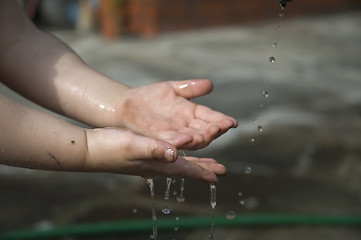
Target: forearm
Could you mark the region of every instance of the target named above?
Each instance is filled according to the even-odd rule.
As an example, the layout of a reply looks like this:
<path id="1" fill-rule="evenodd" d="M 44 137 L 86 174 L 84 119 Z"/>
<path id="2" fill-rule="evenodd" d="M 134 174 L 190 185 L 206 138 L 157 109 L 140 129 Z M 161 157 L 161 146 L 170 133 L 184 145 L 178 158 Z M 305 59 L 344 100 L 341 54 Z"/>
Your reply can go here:
<path id="1" fill-rule="evenodd" d="M 0 162 L 7 165 L 38 169 L 64 171 L 82 171 L 86 170 L 87 142 L 85 130 L 81 128 L 74 126 L 66 122 L 51 116 L 23 106 L 8 99 L 0 95 L 0 109 L 1 113 L 0 124 Z"/>
<path id="2" fill-rule="evenodd" d="M 7 3 L 12 13 L 9 17 L 5 11 L 0 13 L 2 22 L 8 22 L 10 26 L 1 26 L 2 33 L 0 37 L 0 78 L 6 85 L 33 101 L 49 109 L 84 122 L 93 126 L 105 126 L 114 125 L 113 121 L 114 109 L 122 92 L 129 87 L 113 80 L 97 72 L 89 67 L 80 59 L 78 55 L 65 44 L 56 38 L 46 33 L 40 31 L 24 16 L 19 8 L 12 3 Z"/>

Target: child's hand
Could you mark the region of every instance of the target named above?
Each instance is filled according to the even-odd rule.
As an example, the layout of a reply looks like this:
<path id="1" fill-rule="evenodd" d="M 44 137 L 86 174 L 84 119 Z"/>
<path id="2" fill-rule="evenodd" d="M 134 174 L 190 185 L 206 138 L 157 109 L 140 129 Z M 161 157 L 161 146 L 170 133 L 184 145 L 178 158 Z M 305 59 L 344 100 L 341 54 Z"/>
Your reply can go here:
<path id="1" fill-rule="evenodd" d="M 211 81 L 202 79 L 203 80 L 193 80 L 179 81 L 161 82 L 127 90 L 123 94 L 115 110 L 117 116 L 118 124 L 134 131 L 140 134 L 165 140 L 172 144 L 178 148 L 189 149 L 196 149 L 204 147 L 231 128 L 237 126 L 237 121 L 233 118 L 201 105 L 195 104 L 188 100 L 209 93 L 212 89 L 212 85 Z"/>
<path id="2" fill-rule="evenodd" d="M 177 156 L 177 149 L 165 141 L 159 140 L 138 135 L 128 130 L 109 128 L 102 128 L 104 129 L 87 130 L 87 139 L 88 153 L 84 165 L 85 171 L 106 172 L 111 172 L 132 175 L 136 175 L 144 177 L 153 177 L 157 175 L 162 175 L 170 177 L 182 177 L 191 178 L 211 183 L 217 183 L 217 175 L 223 175 L 227 172 L 224 166 L 218 163 L 213 159 L 189 157 L 185 158 Z"/>

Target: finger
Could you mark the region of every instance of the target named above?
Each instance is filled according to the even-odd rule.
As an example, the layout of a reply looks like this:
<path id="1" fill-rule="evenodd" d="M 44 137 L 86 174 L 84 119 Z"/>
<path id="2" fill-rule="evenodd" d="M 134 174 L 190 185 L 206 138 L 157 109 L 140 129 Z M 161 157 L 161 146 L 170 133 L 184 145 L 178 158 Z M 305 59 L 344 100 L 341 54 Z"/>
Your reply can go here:
<path id="1" fill-rule="evenodd" d="M 126 132 L 128 133 L 123 133 L 122 138 L 128 140 L 122 141 L 124 145 L 125 143 L 128 155 L 128 159 L 132 159 L 136 160 L 139 159 L 143 159 L 147 160 L 148 159 L 157 160 L 163 162 L 173 162 L 178 158 L 177 150 L 174 146 L 167 142 L 162 140 L 147 137 L 135 134 L 130 131 Z M 118 139 L 114 139 L 115 145 Z"/>
<path id="2" fill-rule="evenodd" d="M 165 176 L 174 177 L 179 177 L 190 178 L 195 180 L 199 180 L 210 184 L 214 184 L 218 182 L 218 178 L 214 172 L 202 167 L 202 166 L 196 163 L 189 161 L 182 157 L 179 157 L 176 162 L 169 164 L 165 164 L 163 170 Z M 206 164 L 202 164 L 207 167 Z"/>
<path id="3" fill-rule="evenodd" d="M 209 123 L 216 123 L 223 129 L 228 129 L 232 127 L 236 127 L 239 125 L 238 124 L 237 120 L 232 117 L 223 114 L 219 112 L 213 110 L 207 107 L 201 105 L 197 105 L 195 112 L 195 118 L 196 118 L 200 119 Z"/>
<path id="4" fill-rule="evenodd" d="M 217 175 L 226 175 L 227 171 L 226 167 L 215 160 L 210 158 L 203 158 L 189 157 L 185 157 L 186 160 L 193 163 L 197 164 L 207 170 L 212 172 Z"/>
<path id="5" fill-rule="evenodd" d="M 207 79 L 192 79 L 194 80 L 174 81 L 169 81 L 169 82 L 173 87 L 177 95 L 188 99 L 197 97 L 205 95 L 211 92 L 213 88 L 213 85 L 211 81 Z"/>
<path id="6" fill-rule="evenodd" d="M 193 140 L 193 139 L 192 135 L 185 133 L 184 134 L 174 131 L 168 131 L 160 134 L 159 137 L 172 145 L 177 148 L 182 148 L 182 146 L 184 146 L 192 142 Z"/>

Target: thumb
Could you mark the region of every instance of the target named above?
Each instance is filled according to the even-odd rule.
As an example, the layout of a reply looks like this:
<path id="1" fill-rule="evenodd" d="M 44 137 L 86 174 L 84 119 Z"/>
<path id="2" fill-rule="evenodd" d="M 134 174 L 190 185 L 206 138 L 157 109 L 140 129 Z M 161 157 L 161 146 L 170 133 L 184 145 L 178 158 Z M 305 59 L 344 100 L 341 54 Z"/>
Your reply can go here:
<path id="1" fill-rule="evenodd" d="M 205 95 L 211 92 L 213 88 L 213 85 L 211 81 L 207 79 L 191 79 L 193 80 L 175 81 L 171 81 L 169 82 L 173 87 L 177 95 L 188 99 L 197 97 Z"/>
<path id="2" fill-rule="evenodd" d="M 177 149 L 172 145 L 169 143 L 162 140 L 150 138 L 149 137 L 139 136 L 139 140 L 138 138 L 137 141 L 139 143 L 131 144 L 131 148 L 135 148 L 130 151 L 134 153 L 135 154 L 131 157 L 134 159 L 148 159 L 159 160 L 163 162 L 175 162 L 178 157 Z"/>

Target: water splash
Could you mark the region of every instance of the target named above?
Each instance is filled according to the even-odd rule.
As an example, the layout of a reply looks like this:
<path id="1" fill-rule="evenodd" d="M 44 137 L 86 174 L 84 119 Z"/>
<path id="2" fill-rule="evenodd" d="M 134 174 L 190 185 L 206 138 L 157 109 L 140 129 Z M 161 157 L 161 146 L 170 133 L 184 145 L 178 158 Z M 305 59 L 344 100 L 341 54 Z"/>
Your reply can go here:
<path id="1" fill-rule="evenodd" d="M 149 186 L 151 195 L 152 207 L 152 213 L 153 227 L 153 231 L 152 238 L 155 240 L 157 240 L 157 221 L 155 205 L 155 201 L 154 184 L 153 179 L 149 178 L 144 178 L 146 182 Z"/>
<path id="2" fill-rule="evenodd" d="M 212 208 L 211 219 L 211 226 L 209 236 L 209 240 L 213 240 L 214 239 L 213 235 L 214 223 L 214 219 L 216 203 L 216 186 L 214 185 L 210 185 L 210 204 Z"/>

